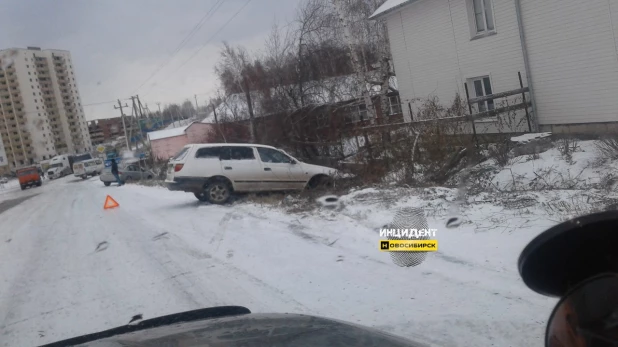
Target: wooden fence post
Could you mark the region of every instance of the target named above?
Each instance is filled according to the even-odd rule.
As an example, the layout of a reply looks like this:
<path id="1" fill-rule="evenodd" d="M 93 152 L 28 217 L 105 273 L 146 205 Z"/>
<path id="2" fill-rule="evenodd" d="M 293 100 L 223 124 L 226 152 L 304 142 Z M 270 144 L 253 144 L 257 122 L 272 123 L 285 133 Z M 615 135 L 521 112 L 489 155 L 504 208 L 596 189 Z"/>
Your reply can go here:
<path id="1" fill-rule="evenodd" d="M 464 83 L 466 94 L 467 101 L 470 117 L 471 115 L 471 121 L 473 132 L 473 137 L 476 145 L 478 148 L 478 142 L 475 125 L 474 119 L 472 116 L 472 106 L 469 100 L 470 99 L 469 94 L 468 84 L 466 83 Z"/>

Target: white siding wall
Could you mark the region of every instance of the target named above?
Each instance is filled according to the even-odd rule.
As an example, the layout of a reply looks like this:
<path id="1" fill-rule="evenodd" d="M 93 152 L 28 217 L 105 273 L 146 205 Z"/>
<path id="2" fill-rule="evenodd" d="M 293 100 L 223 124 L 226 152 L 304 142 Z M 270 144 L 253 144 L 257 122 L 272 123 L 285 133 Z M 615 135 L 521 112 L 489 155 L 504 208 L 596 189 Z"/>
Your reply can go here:
<path id="1" fill-rule="evenodd" d="M 519 88 L 518 72 L 522 73 L 525 85 L 526 78 L 513 0 L 494 0 L 495 23 L 497 34 L 473 40 L 470 34 L 469 18 L 466 0 L 419 0 L 386 17 L 391 47 L 402 100 L 404 104 L 411 99 L 437 96 L 444 105 L 450 103 L 458 92 L 465 98 L 464 83 L 468 78 L 487 75 L 491 77 L 494 93 Z"/>
<path id="2" fill-rule="evenodd" d="M 531 73 L 535 91 L 540 124 L 566 124 L 596 122 L 618 122 L 618 62 L 616 52 L 618 21 L 618 0 L 588 0 L 584 1 L 568 0 L 522 0 L 522 14 L 529 54 Z M 611 17 L 609 10 L 611 5 Z"/>

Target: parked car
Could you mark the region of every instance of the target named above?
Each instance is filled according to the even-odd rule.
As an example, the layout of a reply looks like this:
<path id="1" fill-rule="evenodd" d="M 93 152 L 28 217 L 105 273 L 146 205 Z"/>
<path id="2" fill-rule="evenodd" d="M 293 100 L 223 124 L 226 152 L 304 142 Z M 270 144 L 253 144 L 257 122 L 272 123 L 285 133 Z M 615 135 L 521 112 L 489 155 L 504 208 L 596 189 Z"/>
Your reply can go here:
<path id="1" fill-rule="evenodd" d="M 143 167 L 140 167 L 140 163 L 138 161 L 122 162 L 118 167 L 119 171 L 119 176 L 121 180 L 125 182 L 129 182 L 133 180 L 152 179 L 155 177 L 154 172 Z M 100 179 L 106 187 L 113 183 L 117 181 L 111 172 L 111 167 L 107 167 L 102 170 L 100 177 Z"/>
<path id="2" fill-rule="evenodd" d="M 16 170 L 16 173 L 22 190 L 24 190 L 28 187 L 35 186 L 41 186 L 42 182 L 38 167 L 34 166 L 30 166 L 32 167 L 27 167 Z"/>
<path id="3" fill-rule="evenodd" d="M 86 160 L 73 164 L 73 171 L 75 177 L 80 177 L 85 179 L 89 176 L 95 176 L 101 174 L 104 168 L 104 163 L 102 159 L 96 158 L 98 159 L 92 159 Z"/>
<path id="4" fill-rule="evenodd" d="M 315 187 L 332 182 L 332 177 L 337 173 L 335 169 L 301 162 L 282 150 L 270 146 L 251 144 L 190 144 L 182 148 L 168 163 L 167 174 L 165 182 L 168 189 L 174 191 L 181 191 L 193 193 L 199 200 L 219 204 L 227 202 L 233 192 L 247 192 L 301 190 L 310 187 Z"/>
<path id="5" fill-rule="evenodd" d="M 0 184 L 4 184 L 8 183 L 8 178 L 3 176 L 4 177 L 0 177 Z"/>

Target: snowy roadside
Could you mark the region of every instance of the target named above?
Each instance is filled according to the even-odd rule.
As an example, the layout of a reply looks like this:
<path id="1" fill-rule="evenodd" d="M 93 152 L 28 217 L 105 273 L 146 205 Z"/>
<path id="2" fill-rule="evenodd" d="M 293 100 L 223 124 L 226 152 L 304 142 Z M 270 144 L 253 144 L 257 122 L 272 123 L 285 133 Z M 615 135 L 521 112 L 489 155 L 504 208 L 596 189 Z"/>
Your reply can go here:
<path id="1" fill-rule="evenodd" d="M 132 184 L 121 187 L 104 187 L 97 178 L 86 180 L 58 179 L 32 191 L 43 193 L 0 215 L 0 277 L 0 313 L 1 346 L 36 345 L 126 324 L 127 319 L 140 312 L 147 318 L 218 305 L 243 305 L 255 312 L 286 312 L 314 314 L 371 326 L 400 335 L 441 346 L 541 346 L 546 322 L 555 301 L 532 292 L 521 282 L 516 265 L 520 251 L 536 235 L 557 222 L 576 215 L 613 206 L 614 186 L 610 178 L 617 162 L 598 160 L 594 150 L 584 142 L 568 159 L 550 150 L 535 157 L 514 158 L 505 168 L 486 162 L 473 169 L 461 190 L 450 188 L 366 188 L 349 191 L 339 197 L 342 206 L 336 209 L 322 208 L 306 195 L 243 196 L 230 205 L 218 206 L 199 202 L 190 194 Z M 379 251 L 379 229 L 388 224 L 400 207 L 420 207 L 425 211 L 430 228 L 438 229 L 439 252 L 430 254 L 422 265 L 411 268 L 399 268 L 391 262 L 390 255 Z M 520 166 L 550 167 L 558 173 L 540 180 Z M 119 208 L 103 211 L 102 204 L 108 194 L 121 204 Z M 456 229 L 444 228 L 451 216 L 460 216 L 464 222 Z M 33 210 L 41 211 L 36 218 L 29 218 Z"/>
<path id="2" fill-rule="evenodd" d="M 173 254 L 206 254 L 233 267 L 231 275 L 238 271 L 251 274 L 265 285 L 293 298 L 289 305 L 281 307 L 252 303 L 246 305 L 256 313 L 278 310 L 327 316 L 372 326 L 401 335 L 445 346 L 457 346 L 458 337 L 472 345 L 532 345 L 540 343 L 553 300 L 541 297 L 525 287 L 519 278 L 515 264 L 520 251 L 537 233 L 554 224 L 535 206 L 509 208 L 496 204 L 489 199 L 473 201 L 460 213 L 466 217 L 463 226 L 453 230 L 443 227 L 454 206 L 456 190 L 443 188 L 382 190 L 371 188 L 355 191 L 340 197 L 343 207 L 337 211 L 318 207 L 291 212 L 289 206 L 253 203 L 241 200 L 230 206 L 217 206 L 200 203 L 189 194 L 170 192 L 163 188 L 129 185 L 114 195 L 124 208 L 134 210 L 133 198 L 140 201 L 139 209 L 146 208 L 152 212 L 145 221 L 167 238 L 174 239 Z M 422 207 L 428 216 L 429 227 L 438 229 L 439 252 L 430 255 L 422 265 L 414 268 L 399 268 L 392 263 L 389 255 L 378 250 L 380 228 L 391 222 L 398 207 Z M 516 335 L 521 329 L 530 332 L 525 336 Z"/>
<path id="3" fill-rule="evenodd" d="M 538 344 L 553 300 L 541 297 L 526 288 L 520 281 L 516 266 L 517 259 L 524 246 L 539 233 L 561 221 L 584 214 L 616 207 L 617 200 L 612 179 L 617 162 L 599 159 L 594 140 L 577 143 L 574 151 L 567 156 L 555 147 L 535 156 L 524 155 L 513 158 L 504 168 L 488 161 L 473 169 L 487 169 L 488 175 L 475 177 L 478 181 L 468 183 L 483 185 L 483 192 L 473 192 L 449 188 L 369 188 L 352 191 L 339 197 L 342 207 L 333 211 L 308 204 L 306 198 L 293 196 L 242 199 L 232 205 L 232 221 L 224 221 L 225 226 L 255 231 L 272 228 L 283 234 L 291 235 L 321 247 L 327 247 L 347 256 L 380 263 L 386 273 L 410 279 L 418 276 L 425 282 L 440 278 L 447 286 L 462 285 L 461 290 L 471 290 L 468 302 L 483 303 L 480 294 L 490 292 L 498 298 L 489 301 L 487 310 L 470 309 L 474 317 L 495 317 L 495 306 L 506 308 L 508 313 L 498 319 L 480 320 L 460 317 L 462 310 L 452 308 L 462 304 L 453 300 L 453 294 L 441 295 L 434 285 L 422 286 L 415 280 L 386 280 L 393 295 L 402 295 L 400 288 L 415 293 L 418 289 L 436 293 L 436 299 L 413 304 L 420 315 L 402 315 L 398 323 L 385 316 L 370 317 L 360 312 L 360 322 L 410 337 L 419 338 L 416 334 L 411 334 L 404 326 L 419 326 L 418 316 L 436 322 L 441 320 L 453 322 L 449 329 L 466 335 L 466 341 L 475 341 L 474 345 L 503 344 L 504 335 L 516 335 L 515 325 L 532 333 L 528 337 L 512 336 L 514 345 Z M 432 228 L 438 228 L 439 252 L 432 254 L 419 268 L 397 269 L 386 254 L 378 252 L 378 229 L 390 223 L 399 207 L 422 207 Z M 250 268 L 256 258 L 241 255 L 229 256 L 236 242 L 243 243 L 243 237 L 226 232 L 216 243 L 214 255 L 224 257 L 241 268 Z M 177 195 L 160 188 L 130 187 L 151 198 Z M 311 313 L 349 320 L 349 316 L 341 315 L 340 309 L 327 306 Z M 200 234 L 184 231 L 177 234 L 192 244 L 202 244 Z M 269 282 L 275 287 L 295 292 L 301 290 L 272 276 Z M 454 215 L 463 219 L 462 226 L 454 230 L 444 228 L 446 221 Z M 472 337 L 462 326 L 469 324 L 483 331 L 484 337 Z M 189 203 L 199 210 L 211 211 L 229 208 L 196 203 Z M 272 265 L 288 261 L 298 253 L 291 252 L 289 257 L 281 257 Z M 457 345 L 447 339 L 426 340 L 446 345 Z M 526 314 L 508 315 L 517 304 Z M 389 304 L 363 293 L 378 305 Z M 499 332 L 493 335 L 483 329 L 494 326 Z M 501 326 L 500 319 L 509 320 L 508 327 Z M 450 300 L 440 301 L 441 296 L 450 296 Z M 383 287 L 377 282 L 369 288 Z M 431 310 L 439 306 L 440 315 Z M 259 278 L 269 278 L 265 272 Z M 345 306 L 343 310 L 355 310 Z"/>

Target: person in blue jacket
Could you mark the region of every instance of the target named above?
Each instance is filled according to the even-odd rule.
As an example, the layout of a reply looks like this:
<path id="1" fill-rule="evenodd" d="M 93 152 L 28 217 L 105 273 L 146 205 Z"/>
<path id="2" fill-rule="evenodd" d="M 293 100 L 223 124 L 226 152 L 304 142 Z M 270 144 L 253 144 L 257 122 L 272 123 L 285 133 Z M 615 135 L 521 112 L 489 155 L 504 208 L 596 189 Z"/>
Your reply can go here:
<path id="1" fill-rule="evenodd" d="M 121 186 L 125 183 L 123 182 L 122 182 L 119 176 L 118 170 L 118 166 L 115 160 L 116 159 L 111 159 L 111 172 L 116 179 L 118 183 L 119 186 Z"/>

